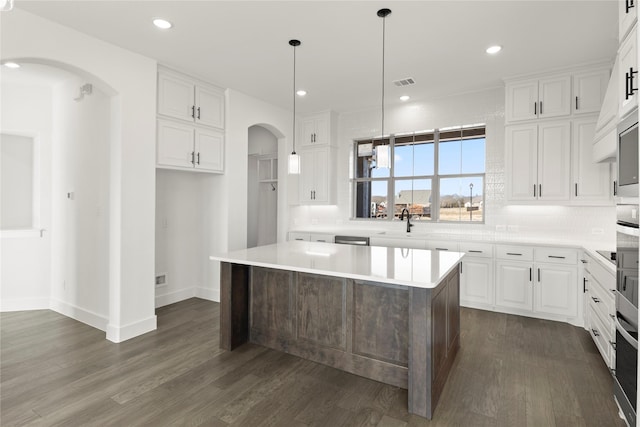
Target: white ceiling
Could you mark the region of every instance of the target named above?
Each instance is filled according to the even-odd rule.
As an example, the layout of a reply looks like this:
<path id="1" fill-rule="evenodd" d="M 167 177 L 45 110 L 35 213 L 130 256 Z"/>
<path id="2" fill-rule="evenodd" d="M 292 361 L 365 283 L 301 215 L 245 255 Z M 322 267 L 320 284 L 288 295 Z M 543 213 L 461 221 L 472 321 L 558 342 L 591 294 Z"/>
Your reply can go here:
<path id="1" fill-rule="evenodd" d="M 388 7 L 393 10 L 386 23 L 386 104 L 398 103 L 400 94 L 407 94 L 417 101 L 498 86 L 504 77 L 614 58 L 617 46 L 617 1 L 452 1 L 107 1 L 39 1 L 17 0 L 17 7 L 199 76 L 224 87 L 232 88 L 287 109 L 292 105 L 292 49 L 288 44 L 289 39 L 298 38 L 303 42 L 297 49 L 297 85 L 309 93 L 296 104 L 299 113 L 331 109 L 339 112 L 373 107 L 380 104 L 382 20 L 375 15 L 379 8 Z M 173 21 L 174 29 L 161 31 L 150 23 L 155 16 Z M 396 88 L 391 81 L 412 76 L 418 84 L 409 88 Z M 503 44 L 504 50 L 496 56 L 485 54 L 485 48 L 493 44 Z"/>

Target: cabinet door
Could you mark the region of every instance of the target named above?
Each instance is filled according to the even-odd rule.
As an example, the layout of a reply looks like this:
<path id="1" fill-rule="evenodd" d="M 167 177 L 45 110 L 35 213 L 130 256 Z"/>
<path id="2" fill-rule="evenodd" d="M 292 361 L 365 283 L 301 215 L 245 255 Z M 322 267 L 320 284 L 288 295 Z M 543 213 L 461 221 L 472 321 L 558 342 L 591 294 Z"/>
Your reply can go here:
<path id="1" fill-rule="evenodd" d="M 158 114 L 164 115 L 191 122 L 194 122 L 194 84 L 188 80 L 171 75 L 159 73 L 158 78 Z"/>
<path id="2" fill-rule="evenodd" d="M 638 71 L 637 60 L 637 52 L 636 47 L 637 43 L 636 36 L 636 29 L 634 28 L 625 41 L 620 47 L 618 52 L 619 68 L 619 117 L 622 118 L 630 111 L 637 106 L 638 91 L 631 93 L 628 86 L 632 84 L 633 88 L 639 88 L 640 74 L 634 74 L 632 79 L 627 78 L 633 69 L 634 72 Z M 627 91 L 630 94 L 627 96 Z"/>
<path id="3" fill-rule="evenodd" d="M 599 112 L 605 95 L 609 79 L 609 70 L 600 70 L 596 71 L 575 74 L 573 77 L 573 110 L 574 114 L 596 113 Z"/>
<path id="4" fill-rule="evenodd" d="M 537 137 L 538 133 L 536 124 L 506 127 L 506 178 L 507 198 L 510 200 L 536 200 L 537 192 Z"/>
<path id="5" fill-rule="evenodd" d="M 195 129 L 195 136 L 196 168 L 202 170 L 214 172 L 223 172 L 224 146 L 224 134 L 213 130 Z"/>
<path id="6" fill-rule="evenodd" d="M 301 120 L 299 142 L 301 146 L 309 146 L 314 145 L 314 136 L 316 132 L 316 120 L 313 118 L 309 118 Z"/>
<path id="7" fill-rule="evenodd" d="M 330 138 L 330 125 L 328 116 L 323 115 L 317 117 L 315 121 L 315 127 L 314 144 L 317 145 L 321 144 L 324 145 L 328 145 Z"/>
<path id="8" fill-rule="evenodd" d="M 571 317 L 577 316 L 577 269 L 573 267 L 554 265 L 548 265 L 538 264 L 536 267 L 536 278 L 534 286 L 534 312 Z"/>
<path id="9" fill-rule="evenodd" d="M 313 202 L 324 203 L 328 202 L 329 198 L 328 190 L 329 174 L 329 150 L 326 148 L 315 149 L 313 163 L 314 161 L 313 173 L 314 171 L 314 185 Z"/>
<path id="10" fill-rule="evenodd" d="M 300 203 L 307 204 L 313 202 L 313 192 L 315 189 L 315 158 L 313 150 L 308 150 L 302 151 L 297 152 L 300 156 L 300 174 L 299 178 L 300 196 Z"/>
<path id="11" fill-rule="evenodd" d="M 610 167 L 609 163 L 595 163 L 593 160 L 593 143 L 595 132 L 596 118 L 576 120 L 573 122 L 572 145 L 572 164 L 573 184 L 572 199 L 580 201 L 601 201 L 608 205 L 611 199 L 610 188 Z"/>
<path id="12" fill-rule="evenodd" d="M 538 118 L 547 118 L 570 115 L 571 109 L 571 104 L 570 100 L 571 92 L 571 78 L 568 74 L 567 76 L 553 77 L 540 79 L 539 84 L 539 95 Z"/>
<path id="13" fill-rule="evenodd" d="M 212 89 L 196 86 L 195 91 L 195 103 L 196 107 L 195 118 L 197 123 L 224 129 L 224 95 L 220 92 Z"/>
<path id="14" fill-rule="evenodd" d="M 537 108 L 536 104 L 538 100 L 538 80 L 525 81 L 527 82 L 510 83 L 506 85 L 506 121 L 510 122 L 533 119 L 537 118 Z"/>
<path id="15" fill-rule="evenodd" d="M 158 120 L 157 149 L 157 162 L 158 166 L 167 166 L 193 168 L 192 158 L 194 150 L 194 135 L 193 127 L 189 125 L 162 120 Z"/>
<path id="16" fill-rule="evenodd" d="M 482 303 L 483 304 L 494 305 L 493 259 L 481 258 L 465 257 L 462 262 L 460 279 L 461 281 L 460 298 L 462 302 Z"/>
<path id="17" fill-rule="evenodd" d="M 508 308 L 520 309 L 530 311 L 532 310 L 532 291 L 531 287 L 532 271 L 532 265 L 527 263 L 520 263 L 505 261 L 498 261 L 496 264 L 496 272 L 497 276 L 496 285 L 496 305 Z"/>
<path id="18" fill-rule="evenodd" d="M 538 199 L 549 201 L 569 200 L 570 196 L 570 123 L 566 121 L 543 124 L 539 125 L 538 132 Z"/>
<path id="19" fill-rule="evenodd" d="M 619 8 L 619 41 L 622 41 L 628 33 L 637 19 L 637 0 L 618 0 Z"/>

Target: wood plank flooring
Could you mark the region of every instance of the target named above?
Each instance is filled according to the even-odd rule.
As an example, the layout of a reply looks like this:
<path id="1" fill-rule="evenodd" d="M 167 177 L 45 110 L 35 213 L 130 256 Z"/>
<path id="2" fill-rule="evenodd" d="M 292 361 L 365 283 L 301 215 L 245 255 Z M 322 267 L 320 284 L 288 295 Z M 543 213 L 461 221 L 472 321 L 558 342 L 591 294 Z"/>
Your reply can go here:
<path id="1" fill-rule="evenodd" d="M 120 344 L 105 341 L 104 333 L 51 311 L 1 313 L 0 319 L 0 426 L 173 426 L 531 426 L 622 426 L 612 395 L 612 380 L 587 331 L 566 324 L 462 308 L 461 319 L 461 348 L 432 421 L 407 414 L 407 391 L 248 343 L 231 353 L 218 349 L 219 304 L 194 298 L 158 310 L 158 330 Z"/>

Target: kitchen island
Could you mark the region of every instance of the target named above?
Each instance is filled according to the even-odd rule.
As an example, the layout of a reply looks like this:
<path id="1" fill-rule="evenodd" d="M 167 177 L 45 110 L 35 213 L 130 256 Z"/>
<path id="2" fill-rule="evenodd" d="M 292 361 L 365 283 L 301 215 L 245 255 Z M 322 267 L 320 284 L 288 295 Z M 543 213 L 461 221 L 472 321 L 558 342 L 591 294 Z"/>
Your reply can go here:
<path id="1" fill-rule="evenodd" d="M 246 342 L 251 342 L 288 353 L 371 379 L 407 389 L 409 412 L 431 419 L 433 413 L 460 345 L 459 286 L 459 267 L 463 254 L 456 252 L 344 245 L 294 241 L 236 251 L 209 257 L 221 263 L 220 347 L 230 351 Z"/>

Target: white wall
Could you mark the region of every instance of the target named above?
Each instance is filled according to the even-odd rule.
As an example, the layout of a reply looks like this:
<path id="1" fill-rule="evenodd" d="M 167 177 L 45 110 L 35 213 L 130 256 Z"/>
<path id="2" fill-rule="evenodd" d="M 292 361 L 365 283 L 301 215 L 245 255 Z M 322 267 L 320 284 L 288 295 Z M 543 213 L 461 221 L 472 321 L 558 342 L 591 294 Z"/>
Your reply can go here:
<path id="1" fill-rule="evenodd" d="M 80 101 L 73 100 L 79 95 L 79 87 L 87 82 L 83 79 L 75 77 L 54 87 L 53 96 L 52 171 L 52 273 L 51 308 L 59 312 L 89 324 L 102 330 L 106 330 L 109 313 L 109 184 L 109 156 L 111 99 L 97 87 Z"/>
<path id="2" fill-rule="evenodd" d="M 31 229 L 33 225 L 34 209 L 34 166 L 35 144 L 34 137 L 4 133 L 0 133 L 0 144 L 1 148 L 0 157 L 0 229 L 5 230 Z"/>
<path id="3" fill-rule="evenodd" d="M 197 290 L 203 286 L 203 270 L 208 260 L 208 255 L 203 249 L 205 238 L 203 231 L 206 219 L 203 210 L 203 199 L 205 174 L 189 172 L 158 169 L 156 173 L 156 275 L 167 274 L 167 284 L 156 288 L 156 307 L 162 306 L 196 296 Z"/>
<path id="4" fill-rule="evenodd" d="M 41 238 L 38 231 L 0 232 L 0 310 L 5 311 L 49 308 L 51 257 L 51 241 L 49 231 L 45 232 Z M 38 217 L 34 228 L 51 229 L 50 219 L 51 175 L 52 90 L 49 86 L 7 84 L 3 82 L 1 87 L 0 106 L 0 126 L 4 132 L 34 136 L 37 147 L 38 160 L 35 167 L 39 175 L 37 182 L 39 189 L 39 206 L 36 206 Z"/>
<path id="5" fill-rule="evenodd" d="M 107 339 L 119 342 L 156 328 L 154 300 L 155 168 L 156 61 L 112 45 L 18 9 L 2 14 L 2 25 L 0 29 L 0 60 L 30 60 L 55 64 L 73 71 L 111 96 L 110 184 L 109 240 L 109 323 L 107 327 Z"/>
<path id="6" fill-rule="evenodd" d="M 510 206 L 505 202 L 504 87 L 484 91 L 443 98 L 430 101 L 388 106 L 385 111 L 385 133 L 407 132 L 467 124 L 486 123 L 486 184 L 485 192 L 486 214 L 485 224 L 447 224 L 443 223 L 425 224 L 416 224 L 412 231 L 425 232 L 479 233 L 495 232 L 497 226 L 506 226 L 508 231 L 495 233 L 499 237 L 509 239 L 517 236 L 601 241 L 604 246 L 613 247 L 615 243 L 615 207 Z M 338 142 L 338 204 L 334 206 L 300 206 L 291 208 L 289 225 L 291 229 L 306 229 L 329 230 L 333 228 L 368 229 L 374 228 L 400 230 L 399 225 L 395 223 L 364 220 L 351 220 L 352 211 L 350 173 L 352 161 L 352 143 L 354 139 L 380 134 L 380 109 L 363 110 L 339 115 Z"/>

